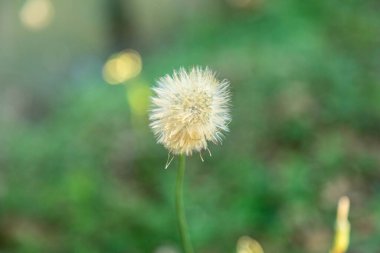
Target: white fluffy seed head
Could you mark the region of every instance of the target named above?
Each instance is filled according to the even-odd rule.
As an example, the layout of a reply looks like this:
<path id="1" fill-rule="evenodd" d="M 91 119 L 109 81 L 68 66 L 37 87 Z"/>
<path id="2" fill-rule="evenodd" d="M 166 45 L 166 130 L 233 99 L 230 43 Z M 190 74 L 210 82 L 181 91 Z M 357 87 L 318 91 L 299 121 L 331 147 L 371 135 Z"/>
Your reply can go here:
<path id="1" fill-rule="evenodd" d="M 204 149 L 207 149 L 207 141 L 217 143 L 221 141 L 224 132 L 228 131 L 228 123 L 230 122 L 229 105 L 230 100 L 229 85 L 227 80 L 219 81 L 215 78 L 215 73 L 207 68 L 196 67 L 187 72 L 182 68 L 178 71 L 174 71 L 173 76 L 167 75 L 159 79 L 156 87 L 152 88 L 156 95 L 152 98 L 152 108 L 150 114 L 150 125 L 159 143 L 163 144 L 172 154 L 182 154 L 191 155 L 193 151 L 199 152 Z"/>

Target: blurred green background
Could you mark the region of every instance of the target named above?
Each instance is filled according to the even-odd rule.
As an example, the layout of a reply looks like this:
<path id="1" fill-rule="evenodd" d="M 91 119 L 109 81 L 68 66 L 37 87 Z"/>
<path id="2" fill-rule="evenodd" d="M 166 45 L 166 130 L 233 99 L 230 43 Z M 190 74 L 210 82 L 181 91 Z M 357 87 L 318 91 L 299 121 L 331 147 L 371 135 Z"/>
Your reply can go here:
<path id="1" fill-rule="evenodd" d="M 156 143 L 148 127 L 147 108 L 149 89 L 159 77 L 183 66 L 188 68 L 195 65 L 208 66 L 218 72 L 218 78 L 230 80 L 233 97 L 231 130 L 221 146 L 210 146 L 213 156 L 202 163 L 198 155 L 189 158 L 186 180 L 186 205 L 191 235 L 197 252 L 235 252 L 236 239 L 245 234 L 260 240 L 266 252 L 327 252 L 332 242 L 336 207 L 339 196 L 347 194 L 352 202 L 350 216 L 352 231 L 350 252 L 380 252 L 380 2 L 376 0 L 324 0 L 316 1 L 294 0 L 44 0 L 0 0 L 0 252 L 92 252 L 122 253 L 147 252 L 164 253 L 179 252 L 180 247 L 174 212 L 174 189 L 177 161 L 164 171 L 168 151 Z"/>

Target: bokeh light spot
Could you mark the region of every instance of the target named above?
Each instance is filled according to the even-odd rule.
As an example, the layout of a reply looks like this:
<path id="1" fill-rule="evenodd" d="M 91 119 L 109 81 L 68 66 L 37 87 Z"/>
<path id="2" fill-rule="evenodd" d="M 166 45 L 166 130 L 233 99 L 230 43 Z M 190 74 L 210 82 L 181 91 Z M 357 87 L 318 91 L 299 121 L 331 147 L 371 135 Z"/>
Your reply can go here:
<path id="1" fill-rule="evenodd" d="M 128 89 L 127 94 L 127 99 L 131 108 L 132 113 L 138 116 L 142 116 L 146 115 L 148 110 L 149 104 L 149 99 L 151 95 L 151 91 L 149 86 L 143 83 L 138 83 L 138 84 L 130 86 Z"/>
<path id="2" fill-rule="evenodd" d="M 22 7 L 19 14 L 20 19 L 23 25 L 28 28 L 32 30 L 39 30 L 44 28 L 48 26 L 51 22 L 53 18 L 54 14 L 54 9 L 53 5 L 50 0 L 27 0 Z"/>
<path id="3" fill-rule="evenodd" d="M 237 253 L 264 253 L 264 251 L 260 244 L 255 240 L 247 236 L 242 236 L 244 237 L 239 238 L 237 245 Z"/>
<path id="4" fill-rule="evenodd" d="M 133 50 L 126 50 L 121 52 L 110 57 L 105 64 L 103 68 L 103 77 L 106 82 L 112 85 L 120 84 L 126 81 L 139 75 L 141 71 L 142 67 L 142 62 L 141 57 L 139 53 Z"/>

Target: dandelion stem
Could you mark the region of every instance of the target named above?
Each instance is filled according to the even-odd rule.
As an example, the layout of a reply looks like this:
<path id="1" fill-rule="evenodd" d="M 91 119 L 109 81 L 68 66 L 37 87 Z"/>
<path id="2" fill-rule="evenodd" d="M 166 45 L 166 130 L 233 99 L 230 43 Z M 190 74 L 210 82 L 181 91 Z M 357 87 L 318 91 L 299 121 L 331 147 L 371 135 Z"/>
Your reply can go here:
<path id="1" fill-rule="evenodd" d="M 193 249 L 191 244 L 189 235 L 187 225 L 185 214 L 183 196 L 183 187 L 185 171 L 186 158 L 185 155 L 180 155 L 179 158 L 179 165 L 177 174 L 176 187 L 176 212 L 177 214 L 178 226 L 181 238 L 183 248 L 185 253 L 193 253 Z"/>

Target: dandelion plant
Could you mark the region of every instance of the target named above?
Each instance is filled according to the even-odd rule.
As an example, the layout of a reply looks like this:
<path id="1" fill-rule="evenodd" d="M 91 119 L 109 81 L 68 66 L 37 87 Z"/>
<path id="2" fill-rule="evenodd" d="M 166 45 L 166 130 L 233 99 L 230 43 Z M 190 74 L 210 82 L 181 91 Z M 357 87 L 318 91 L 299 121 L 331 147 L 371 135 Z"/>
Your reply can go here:
<path id="1" fill-rule="evenodd" d="M 206 150 L 211 154 L 208 148 L 208 142 L 220 143 L 223 136 L 223 132 L 227 132 L 230 119 L 229 105 L 230 101 L 229 82 L 225 80 L 220 81 L 216 79 L 215 73 L 207 68 L 195 67 L 188 72 L 182 68 L 178 71 L 174 71 L 173 75 L 167 75 L 159 79 L 153 90 L 155 94 L 152 100 L 152 108 L 150 112 L 150 125 L 157 139 L 157 142 L 163 145 L 169 151 L 168 161 L 165 168 L 167 168 L 174 156 L 178 155 L 180 160 L 177 174 L 176 185 L 176 210 L 180 235 L 185 253 L 192 253 L 193 250 L 187 229 L 183 199 L 183 182 L 184 180 L 186 156 L 192 155 L 193 153 L 198 152 L 203 160 L 201 152 Z"/>

